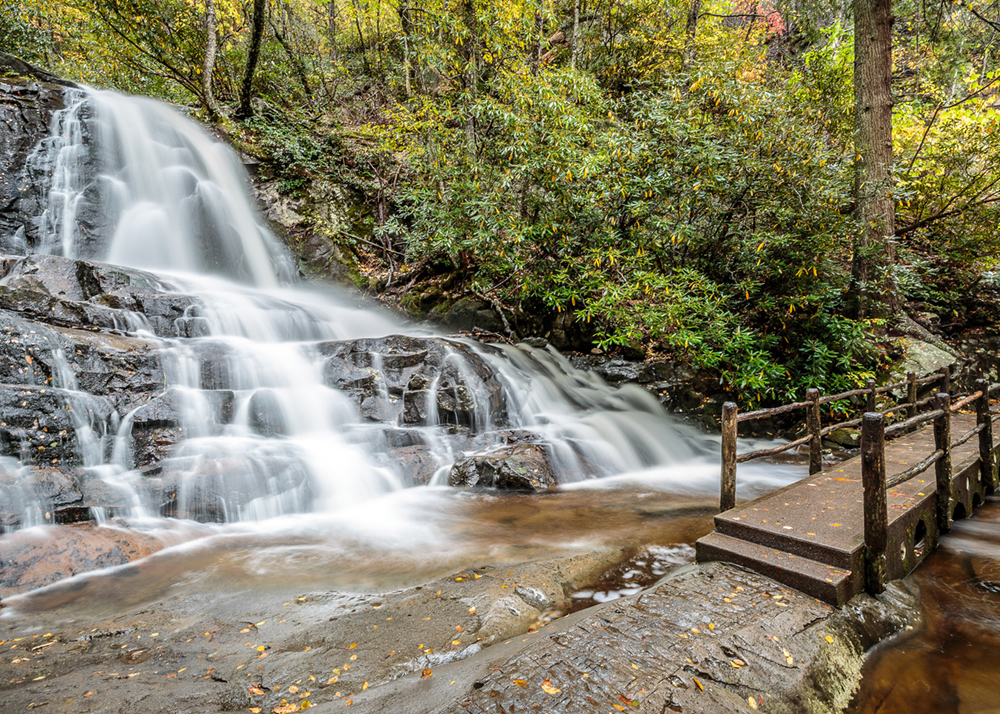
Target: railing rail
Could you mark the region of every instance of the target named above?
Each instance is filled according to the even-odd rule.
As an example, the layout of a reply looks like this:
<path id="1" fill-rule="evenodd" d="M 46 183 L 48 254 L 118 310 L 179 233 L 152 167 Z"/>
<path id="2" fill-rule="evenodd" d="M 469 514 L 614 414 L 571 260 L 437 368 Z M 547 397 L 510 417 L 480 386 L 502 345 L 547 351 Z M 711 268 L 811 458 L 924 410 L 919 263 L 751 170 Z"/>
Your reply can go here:
<path id="1" fill-rule="evenodd" d="M 887 491 L 898 487 L 933 466 L 935 470 L 936 517 L 938 533 L 949 530 L 956 498 L 953 485 L 953 450 L 978 436 L 979 466 L 974 484 L 969 485 L 976 490 L 995 485 L 993 474 L 993 441 L 992 426 L 995 418 L 990 412 L 990 395 L 998 385 L 990 385 L 980 378 L 975 385 L 977 391 L 952 403 L 948 393 L 940 392 L 934 396 L 934 411 L 917 418 L 933 417 L 934 431 L 934 451 L 915 465 L 886 479 L 885 470 L 885 438 L 888 431 L 881 413 L 871 412 L 863 414 L 861 437 L 862 465 L 862 480 L 864 492 L 864 515 L 865 589 L 873 595 L 885 591 L 887 578 L 888 536 Z M 977 425 L 964 434 L 953 439 L 951 433 L 951 414 L 975 402 Z"/>
<path id="2" fill-rule="evenodd" d="M 917 400 L 919 387 L 939 383 L 938 393 L 950 394 L 952 375 L 950 367 L 944 367 L 937 372 L 919 379 L 914 372 L 908 372 L 905 380 L 876 387 L 874 380 L 868 380 L 865 387 L 830 395 L 820 395 L 817 389 L 808 390 L 804 401 L 740 413 L 735 403 L 727 402 L 723 405 L 722 420 L 722 469 L 720 506 L 723 511 L 735 507 L 736 465 L 755 459 L 774 455 L 809 444 L 809 475 L 822 472 L 822 439 L 836 430 L 863 426 L 863 416 L 823 426 L 820 406 L 857 397 L 865 397 L 864 413 L 879 413 L 883 418 L 884 437 L 898 434 L 940 417 L 939 408 L 922 414 L 920 410 L 932 404 L 937 396 Z M 788 414 L 800 410 L 806 410 L 806 435 L 790 442 L 773 447 L 737 454 L 738 425 L 746 422 Z M 990 394 L 1000 389 L 1000 383 L 981 387 L 976 393 L 967 396 L 955 394 L 962 397 L 951 409 L 957 409 L 985 398 L 987 402 Z M 906 400 L 881 411 L 877 409 L 878 396 L 906 388 Z M 905 420 L 884 428 L 884 417 L 905 412 Z"/>

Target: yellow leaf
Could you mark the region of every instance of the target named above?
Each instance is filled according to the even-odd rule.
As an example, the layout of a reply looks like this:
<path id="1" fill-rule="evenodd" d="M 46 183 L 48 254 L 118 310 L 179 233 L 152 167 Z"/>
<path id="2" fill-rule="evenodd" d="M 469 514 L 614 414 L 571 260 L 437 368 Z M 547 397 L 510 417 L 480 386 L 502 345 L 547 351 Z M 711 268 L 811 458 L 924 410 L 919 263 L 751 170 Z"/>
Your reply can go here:
<path id="1" fill-rule="evenodd" d="M 701 683 L 700 681 L 695 678 L 692 678 L 694 682 L 699 689 L 699 690 L 704 691 L 704 687 Z"/>
<path id="2" fill-rule="evenodd" d="M 825 638 L 827 642 L 832 644 L 834 641 L 834 640 L 831 636 L 827 635 Z"/>
<path id="3" fill-rule="evenodd" d="M 553 686 L 551 680 L 546 679 L 541 683 L 541 687 L 547 694 L 554 695 L 560 693 L 562 690 Z"/>
<path id="4" fill-rule="evenodd" d="M 512 681 L 516 685 L 522 687 L 526 687 L 527 685 L 527 681 L 522 679 L 516 679 Z"/>
<path id="5" fill-rule="evenodd" d="M 755 710 L 759 709 L 758 708 L 758 705 L 756 701 L 753 697 L 754 696 L 748 696 L 747 701 L 751 708 Z"/>

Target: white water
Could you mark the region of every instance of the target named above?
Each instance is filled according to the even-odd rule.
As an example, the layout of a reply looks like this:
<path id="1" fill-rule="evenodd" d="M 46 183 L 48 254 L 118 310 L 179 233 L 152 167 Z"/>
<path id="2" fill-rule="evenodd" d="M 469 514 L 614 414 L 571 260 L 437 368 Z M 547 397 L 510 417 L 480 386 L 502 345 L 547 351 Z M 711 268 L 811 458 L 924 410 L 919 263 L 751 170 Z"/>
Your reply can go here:
<path id="1" fill-rule="evenodd" d="M 399 510 L 388 509 L 377 519 L 372 503 L 410 485 L 394 445 L 418 446 L 433 463 L 432 484 L 446 484 L 451 465 L 465 453 L 499 446 L 504 429 L 531 431 L 547 449 L 560 482 L 594 486 L 631 482 L 683 493 L 715 494 L 719 484 L 713 442 L 670 419 L 652 396 L 640 387 L 612 388 L 595 375 L 574 369 L 561 354 L 522 346 L 493 349 L 469 346 L 501 376 L 506 419 L 479 404 L 465 430 L 438 423 L 435 409 L 424 423 L 405 425 L 397 415 L 380 421 L 363 417 L 354 401 L 324 378 L 325 342 L 419 332 L 371 309 L 359 309 L 330 288 L 319 289 L 294 283 L 292 261 L 255 213 L 245 177 L 234 154 L 187 119 L 161 103 L 104 92 L 68 95 L 68 107 L 53 119 L 53 138 L 38 150 L 55 169 L 47 209 L 39 219 L 42 252 L 94 259 L 155 272 L 166 289 L 197 297 L 199 304 L 183 320 L 198 323 L 197 337 L 156 338 L 141 318 L 126 326 L 132 334 L 158 341 L 169 393 L 179 409 L 183 439 L 156 474 L 143 474 L 134 463 L 133 413 L 115 414 L 106 425 L 86 420 L 86 400 L 64 360 L 58 378 L 70 404 L 82 406 L 76 429 L 85 470 L 128 494 L 116 515 L 147 519 L 164 515 L 230 522 L 261 522 L 301 513 L 328 514 L 341 522 L 355 512 L 365 514 L 363 528 L 407 541 L 413 531 L 398 526 Z M 115 228 L 99 254 L 88 254 L 78 215 L 87 194 L 75 167 L 87 156 L 98 166 L 97 177 L 107 222 Z M 454 342 L 445 359 L 473 391 L 483 388 L 462 342 Z M 740 487 L 772 487 L 790 479 L 744 468 Z M 434 405 L 439 384 L 427 387 L 427 402 Z M 426 489 L 438 494 L 424 504 L 434 509 L 441 491 Z M 420 509 L 410 498 L 411 516 L 418 519 Z"/>

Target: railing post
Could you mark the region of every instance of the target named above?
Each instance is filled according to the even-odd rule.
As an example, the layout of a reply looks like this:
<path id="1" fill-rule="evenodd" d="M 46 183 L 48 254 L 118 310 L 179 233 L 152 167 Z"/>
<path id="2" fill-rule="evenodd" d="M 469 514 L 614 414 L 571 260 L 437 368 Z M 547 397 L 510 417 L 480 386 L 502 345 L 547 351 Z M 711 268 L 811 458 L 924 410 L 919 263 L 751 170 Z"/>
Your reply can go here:
<path id="1" fill-rule="evenodd" d="M 943 414 L 934 420 L 934 432 L 935 450 L 943 451 L 943 455 L 935 464 L 936 475 L 937 515 L 939 532 L 942 533 L 950 529 L 951 522 L 952 478 L 950 419 L 950 398 L 948 394 L 937 392 L 934 404 L 936 409 L 943 410 Z"/>
<path id="2" fill-rule="evenodd" d="M 736 470 L 737 434 L 738 424 L 737 420 L 738 410 L 737 404 L 733 402 L 725 402 L 722 409 L 722 453 L 720 510 L 724 512 L 735 507 L 736 503 Z"/>
<path id="3" fill-rule="evenodd" d="M 807 429 L 812 438 L 810 442 L 809 473 L 813 475 L 822 471 L 822 440 L 821 433 L 820 394 L 817 388 L 809 388 L 806 393 L 806 398 L 810 403 L 807 409 Z"/>
<path id="4" fill-rule="evenodd" d="M 866 388 L 869 392 L 866 396 L 866 412 L 877 412 L 876 396 L 877 398 L 876 389 L 876 384 L 874 379 L 868 379 L 866 383 Z"/>
<path id="5" fill-rule="evenodd" d="M 868 412 L 863 415 L 861 440 L 862 460 L 862 475 L 864 503 L 865 583 L 866 591 L 873 596 L 884 592 L 887 576 L 886 553 L 888 544 L 887 523 L 887 505 L 884 450 L 884 416 L 875 412 Z"/>
<path id="6" fill-rule="evenodd" d="M 942 375 L 942 383 L 940 391 L 950 396 L 951 392 L 951 367 L 949 365 L 939 369 Z"/>
<path id="7" fill-rule="evenodd" d="M 916 405 L 918 392 L 916 383 L 917 379 L 915 372 L 911 371 L 906 373 L 907 383 L 907 400 L 908 404 L 907 411 L 907 418 L 912 418 L 917 415 L 918 409 Z"/>
<path id="8" fill-rule="evenodd" d="M 993 466 L 992 450 L 993 442 L 992 419 L 989 402 L 989 383 L 984 379 L 980 378 L 975 381 L 975 389 L 982 392 L 982 396 L 976 401 L 977 424 L 984 426 L 979 434 L 979 448 L 981 464 L 980 475 L 982 486 L 997 489 L 998 485 Z"/>

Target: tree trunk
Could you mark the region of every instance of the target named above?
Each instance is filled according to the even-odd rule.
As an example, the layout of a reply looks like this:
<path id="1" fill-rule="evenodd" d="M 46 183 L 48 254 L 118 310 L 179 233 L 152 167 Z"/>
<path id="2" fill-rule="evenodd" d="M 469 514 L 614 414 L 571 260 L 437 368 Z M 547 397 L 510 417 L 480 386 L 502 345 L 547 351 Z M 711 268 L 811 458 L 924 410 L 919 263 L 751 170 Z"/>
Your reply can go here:
<path id="1" fill-rule="evenodd" d="M 411 46 L 412 42 L 412 26 L 411 9 L 409 5 L 400 4 L 398 11 L 403 38 L 404 64 L 404 82 L 406 95 L 408 98 L 412 96 L 413 54 Z"/>
<path id="2" fill-rule="evenodd" d="M 253 116 L 252 97 L 252 83 L 259 57 L 262 42 L 267 6 L 267 0 L 254 0 L 251 22 L 251 40 L 246 64 L 241 86 L 239 106 L 235 116 L 240 119 Z"/>
<path id="3" fill-rule="evenodd" d="M 463 79 L 465 86 L 469 93 L 470 101 L 474 105 L 478 98 L 478 83 L 479 79 L 478 66 L 478 38 L 476 10 L 474 0 L 463 0 L 463 21 L 467 28 L 468 38 L 463 44 L 462 55 L 466 63 Z M 471 106 L 466 116 L 466 136 L 471 151 L 475 149 L 476 137 L 474 110 Z"/>
<path id="4" fill-rule="evenodd" d="M 217 21 L 214 0 L 205 0 L 206 47 L 202 73 L 202 83 L 204 103 L 212 119 L 216 119 L 220 113 L 213 92 L 213 76 L 217 50 Z"/>
<path id="5" fill-rule="evenodd" d="M 696 34 L 701 5 L 701 0 L 690 0 L 689 10 L 686 23 L 684 44 L 682 54 L 682 59 L 681 72 L 686 75 L 689 74 L 692 61 L 694 57 L 694 42 Z M 691 84 L 689 76 L 685 80 L 688 87 Z"/>
<path id="6" fill-rule="evenodd" d="M 856 211 L 859 227 L 854 243 L 852 266 L 851 312 L 860 318 L 893 315 L 900 311 L 890 268 L 894 260 L 894 220 L 892 130 L 892 101 L 891 84 L 892 60 L 892 27 L 891 0 L 854 0 L 855 54 L 854 80 L 855 102 L 855 189 Z"/>
<path id="7" fill-rule="evenodd" d="M 580 0 L 574 0 L 573 15 L 572 40 L 570 63 L 572 69 L 576 69 L 578 54 L 579 32 L 579 6 Z"/>

